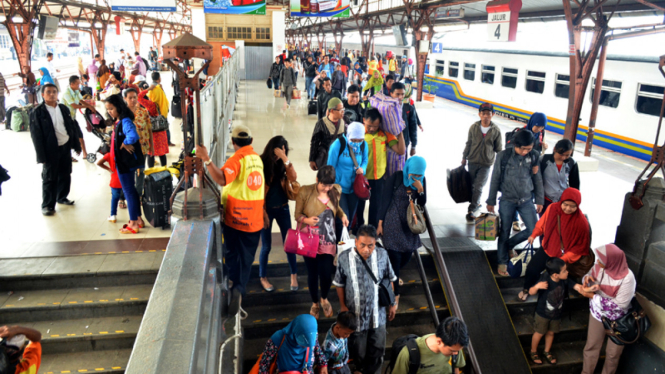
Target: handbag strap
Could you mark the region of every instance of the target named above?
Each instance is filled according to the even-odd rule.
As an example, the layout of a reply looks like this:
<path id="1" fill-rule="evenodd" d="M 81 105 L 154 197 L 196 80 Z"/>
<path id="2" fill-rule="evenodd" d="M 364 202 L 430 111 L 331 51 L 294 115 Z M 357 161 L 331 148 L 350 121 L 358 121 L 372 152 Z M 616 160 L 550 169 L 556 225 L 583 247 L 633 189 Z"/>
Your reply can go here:
<path id="1" fill-rule="evenodd" d="M 371 269 L 365 260 L 360 254 L 356 247 L 355 252 L 357 253 L 361 260 L 364 266 L 368 272 L 374 282 L 375 282 L 378 286 L 379 282 Z"/>
<path id="2" fill-rule="evenodd" d="M 557 217 L 558 233 L 560 240 L 560 249 L 562 253 L 563 254 L 565 250 L 561 233 L 561 222 L 560 217 L 558 214 Z"/>
<path id="3" fill-rule="evenodd" d="M 356 170 L 359 166 L 356 159 L 355 154 L 352 148 L 349 143 L 350 143 L 350 140 L 348 140 L 347 143 L 347 147 L 349 151 L 351 157 L 355 167 Z"/>

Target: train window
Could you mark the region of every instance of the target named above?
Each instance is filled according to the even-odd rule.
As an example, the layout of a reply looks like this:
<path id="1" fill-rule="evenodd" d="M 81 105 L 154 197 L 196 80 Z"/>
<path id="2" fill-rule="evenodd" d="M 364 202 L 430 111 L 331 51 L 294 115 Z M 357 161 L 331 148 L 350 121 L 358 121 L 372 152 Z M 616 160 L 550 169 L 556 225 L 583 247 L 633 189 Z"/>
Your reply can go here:
<path id="1" fill-rule="evenodd" d="M 458 62 L 454 62 L 450 61 L 449 64 L 448 73 L 449 77 L 458 77 L 459 64 Z"/>
<path id="2" fill-rule="evenodd" d="M 484 83 L 489 84 L 493 84 L 494 82 L 494 76 L 495 68 L 494 66 L 482 65 L 481 82 Z"/>
<path id="3" fill-rule="evenodd" d="M 664 87 L 644 84 L 639 84 L 635 110 L 639 113 L 647 114 L 659 117 L 662 104 Z"/>
<path id="4" fill-rule="evenodd" d="M 526 91 L 531 92 L 542 94 L 544 91 L 545 79 L 546 73 L 543 72 L 527 71 L 526 86 Z"/>
<path id="5" fill-rule="evenodd" d="M 465 63 L 464 66 L 464 79 L 473 81 L 474 79 L 475 81 L 475 70 L 476 66 L 475 64 Z"/>
<path id="6" fill-rule="evenodd" d="M 569 89 L 570 79 L 569 75 L 556 74 L 555 86 L 555 96 L 558 97 L 567 99 L 569 96 Z"/>
<path id="7" fill-rule="evenodd" d="M 599 104 L 600 105 L 616 108 L 618 107 L 620 97 L 622 82 L 615 81 L 603 80 L 602 85 Z M 595 89 L 596 80 L 594 77 L 592 84 L 592 88 L 591 92 L 590 99 L 593 103 L 593 97 Z"/>
<path id="8" fill-rule="evenodd" d="M 516 88 L 517 79 L 518 73 L 518 69 L 508 68 L 503 68 L 502 77 L 501 83 L 503 87 Z"/>
<path id="9" fill-rule="evenodd" d="M 444 73 L 444 60 L 436 60 L 435 73 L 435 75 L 440 76 L 442 76 Z"/>

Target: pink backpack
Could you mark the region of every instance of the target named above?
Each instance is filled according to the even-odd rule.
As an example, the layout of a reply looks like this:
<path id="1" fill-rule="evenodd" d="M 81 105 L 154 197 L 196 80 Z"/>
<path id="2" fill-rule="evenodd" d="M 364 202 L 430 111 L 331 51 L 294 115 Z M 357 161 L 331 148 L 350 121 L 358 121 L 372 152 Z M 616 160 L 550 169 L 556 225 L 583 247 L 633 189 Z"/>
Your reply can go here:
<path id="1" fill-rule="evenodd" d="M 385 131 L 397 136 L 403 131 L 406 126 L 402 116 L 402 103 L 398 100 L 379 92 L 370 98 L 369 101 L 372 108 L 376 108 L 382 115 L 383 119 L 381 128 Z"/>

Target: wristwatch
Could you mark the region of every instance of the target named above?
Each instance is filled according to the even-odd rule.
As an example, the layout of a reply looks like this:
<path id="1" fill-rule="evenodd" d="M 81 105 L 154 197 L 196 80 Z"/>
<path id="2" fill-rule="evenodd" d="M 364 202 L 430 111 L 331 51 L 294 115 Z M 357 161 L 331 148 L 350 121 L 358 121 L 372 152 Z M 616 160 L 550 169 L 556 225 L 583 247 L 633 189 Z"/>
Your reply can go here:
<path id="1" fill-rule="evenodd" d="M 283 164 L 287 167 L 291 164 L 290 160 L 288 160 Z"/>
<path id="2" fill-rule="evenodd" d="M 204 166 L 206 167 L 212 163 L 212 161 L 210 158 L 209 160 L 204 162 Z"/>

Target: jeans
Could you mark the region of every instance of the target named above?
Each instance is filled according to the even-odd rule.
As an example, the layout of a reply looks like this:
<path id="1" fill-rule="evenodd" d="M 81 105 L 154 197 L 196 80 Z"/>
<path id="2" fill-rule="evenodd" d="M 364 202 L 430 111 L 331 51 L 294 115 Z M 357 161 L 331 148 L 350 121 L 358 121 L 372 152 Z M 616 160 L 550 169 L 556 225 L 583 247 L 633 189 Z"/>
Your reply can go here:
<path id="1" fill-rule="evenodd" d="M 141 210 L 138 193 L 135 187 L 135 170 L 128 173 L 117 173 L 122 186 L 122 189 L 126 198 L 128 211 L 129 211 L 130 221 L 136 221 L 141 215 Z"/>
<path id="2" fill-rule="evenodd" d="M 269 225 L 267 229 L 261 230 L 261 238 L 262 246 L 259 259 L 259 277 L 264 279 L 267 275 L 267 268 L 268 260 L 271 249 L 272 236 L 271 232 L 274 219 L 279 226 L 283 242 L 284 244 L 288 229 L 292 228 L 291 223 L 290 212 L 288 204 L 281 207 L 271 208 L 266 208 L 269 221 Z M 296 255 L 294 254 L 287 253 L 287 257 L 291 273 L 292 274 L 297 274 L 297 268 Z"/>
<path id="3" fill-rule="evenodd" d="M 279 83 L 280 83 L 279 78 L 271 78 L 273 82 L 273 88 L 274 90 L 278 90 L 280 86 Z"/>
<path id="4" fill-rule="evenodd" d="M 112 192 L 111 210 L 111 214 L 109 214 L 113 216 L 117 215 L 118 204 L 119 202 L 123 197 L 123 193 L 121 188 L 111 188 Z"/>
<path id="5" fill-rule="evenodd" d="M 472 213 L 481 207 L 480 201 L 483 189 L 488 179 L 489 174 L 490 166 L 485 166 L 477 164 L 469 163 L 468 166 L 469 172 L 471 175 L 473 189 L 472 198 L 468 208 L 468 212 Z"/>
<path id="6" fill-rule="evenodd" d="M 343 192 L 341 195 L 339 204 L 346 216 L 349 221 L 353 219 L 358 203 L 358 198 L 353 192 L 349 194 Z"/>
<path id="7" fill-rule="evenodd" d="M 315 86 L 312 82 L 314 78 L 315 77 L 306 77 L 305 80 L 305 89 L 307 93 L 308 97 L 309 100 L 313 99 L 314 95 Z"/>
<path id="8" fill-rule="evenodd" d="M 348 340 L 348 347 L 350 357 L 355 366 L 355 371 L 359 371 L 363 374 L 378 374 L 382 365 L 386 339 L 386 326 L 384 325 L 374 329 L 370 329 L 353 333 Z"/>
<path id="9" fill-rule="evenodd" d="M 499 205 L 499 213 L 501 224 L 498 246 L 498 265 L 506 265 L 509 260 L 509 252 L 513 247 L 527 239 L 532 232 L 538 219 L 533 201 L 529 200 L 521 204 L 517 204 L 506 200 L 500 200 Z M 512 218 L 517 210 L 523 219 L 527 228 L 510 238 L 512 226 Z"/>
<path id="10" fill-rule="evenodd" d="M 395 274 L 399 281 L 393 282 L 394 293 L 396 297 L 400 294 L 400 290 L 399 279 L 400 269 L 407 265 L 410 260 L 414 252 L 403 252 L 391 250 L 387 249 L 387 251 L 391 265 Z"/>
<path id="11" fill-rule="evenodd" d="M 244 296 L 246 292 L 246 286 L 250 279 L 251 267 L 254 260 L 260 236 L 260 231 L 251 233 L 237 230 L 226 225 L 223 225 L 224 247 L 225 247 L 224 254 L 225 259 L 224 264 L 229 275 L 229 279 L 233 282 L 233 288 L 237 290 L 240 294 Z"/>

